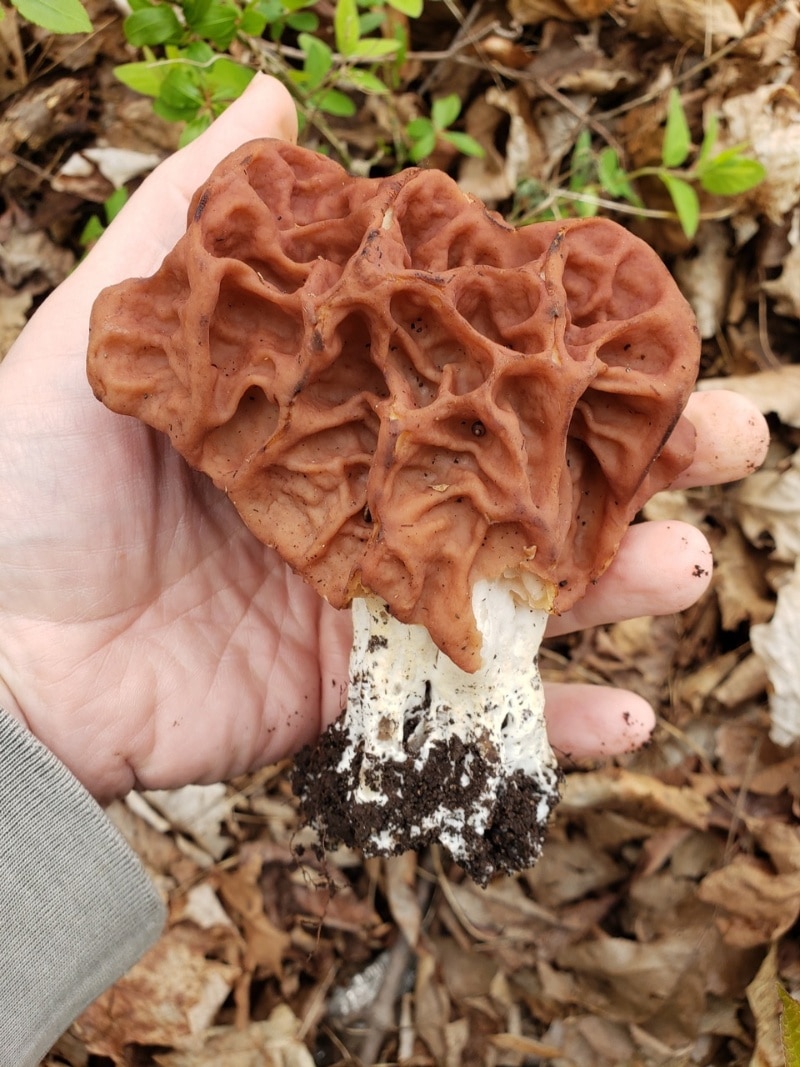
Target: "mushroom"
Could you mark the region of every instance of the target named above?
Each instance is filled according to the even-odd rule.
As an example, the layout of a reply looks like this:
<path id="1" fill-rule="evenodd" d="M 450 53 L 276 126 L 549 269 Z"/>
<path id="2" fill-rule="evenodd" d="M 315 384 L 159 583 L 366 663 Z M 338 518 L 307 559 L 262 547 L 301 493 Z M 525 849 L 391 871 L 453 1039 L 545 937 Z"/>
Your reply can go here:
<path id="1" fill-rule="evenodd" d="M 228 495 L 249 528 L 337 608 L 353 605 L 354 636 L 346 714 L 296 763 L 295 790 L 327 843 L 340 840 L 385 855 L 439 840 L 477 882 L 533 864 L 559 793 L 560 774 L 545 733 L 537 651 L 549 614 L 569 609 L 605 569 L 641 505 L 690 463 L 695 431 L 682 412 L 698 371 L 699 340 L 691 311 L 655 252 L 623 228 L 603 218 L 548 222 L 515 230 L 440 171 L 412 169 L 381 179 L 353 178 L 332 160 L 283 142 L 262 139 L 243 146 L 220 164 L 190 202 L 187 231 L 152 278 L 130 280 L 103 291 L 93 310 L 87 373 L 103 403 L 168 434 L 175 448 Z"/>

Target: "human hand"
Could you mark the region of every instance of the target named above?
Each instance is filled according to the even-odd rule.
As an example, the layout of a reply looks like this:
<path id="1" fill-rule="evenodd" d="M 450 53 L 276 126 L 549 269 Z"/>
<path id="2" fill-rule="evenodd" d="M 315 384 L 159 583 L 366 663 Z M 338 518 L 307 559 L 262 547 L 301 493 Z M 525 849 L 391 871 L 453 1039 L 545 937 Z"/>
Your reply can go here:
<path id="1" fill-rule="evenodd" d="M 283 757 L 314 738 L 341 711 L 350 643 L 349 613 L 334 611 L 248 532 L 225 497 L 183 463 L 165 439 L 136 422 L 107 412 L 92 396 L 85 373 L 89 312 L 99 289 L 129 276 L 151 274 L 182 233 L 190 194 L 223 156 L 251 137 L 294 137 L 294 106 L 277 82 L 258 76 L 246 94 L 197 141 L 167 161 L 146 181 L 86 260 L 38 312 L 0 367 L 0 692 L 0 705 L 20 719 L 102 800 L 136 787 L 159 788 L 224 779 Z M 682 523 L 650 523 L 632 528 L 610 570 L 573 611 L 552 622 L 553 633 L 643 614 L 669 613 L 687 607 L 705 590 L 711 568 L 710 551 L 700 532 Z M 577 757 L 622 751 L 644 741 L 652 729 L 653 713 L 639 697 L 610 689 L 564 685 L 548 691 L 548 725 L 554 746 Z M 767 433 L 761 415 L 732 393 L 707 393 L 694 396 L 688 413 L 698 428 L 698 454 L 680 484 L 703 485 L 741 477 L 762 460 Z"/>

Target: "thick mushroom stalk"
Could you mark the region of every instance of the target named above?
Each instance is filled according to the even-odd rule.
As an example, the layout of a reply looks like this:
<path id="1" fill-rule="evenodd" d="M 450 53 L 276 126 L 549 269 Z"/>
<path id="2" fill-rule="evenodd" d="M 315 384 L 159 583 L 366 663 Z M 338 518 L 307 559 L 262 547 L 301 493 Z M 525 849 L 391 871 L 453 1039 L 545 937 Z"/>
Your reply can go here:
<path id="1" fill-rule="evenodd" d="M 481 639 L 481 666 L 472 674 L 461 669 L 434 644 L 424 626 L 398 622 L 379 597 L 358 598 L 353 604 L 354 637 L 346 714 L 318 746 L 299 756 L 297 779 L 303 808 L 322 833 L 362 848 L 370 854 L 390 855 L 439 841 L 476 881 L 484 885 L 494 873 L 530 867 L 539 856 L 549 816 L 559 797 L 560 774 L 546 735 L 543 689 L 536 659 L 553 596 L 544 584 L 526 573 L 511 571 L 495 581 L 479 580 L 473 588 L 472 606 Z"/>

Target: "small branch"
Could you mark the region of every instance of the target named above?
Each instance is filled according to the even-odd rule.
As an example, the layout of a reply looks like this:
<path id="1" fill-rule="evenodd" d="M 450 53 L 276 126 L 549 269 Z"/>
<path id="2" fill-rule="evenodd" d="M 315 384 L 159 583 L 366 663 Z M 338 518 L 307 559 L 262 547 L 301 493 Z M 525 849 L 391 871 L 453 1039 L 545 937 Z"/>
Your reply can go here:
<path id="1" fill-rule="evenodd" d="M 677 220 L 677 216 L 675 212 L 664 209 L 650 209 L 593 196 L 589 194 L 575 192 L 563 189 L 556 189 L 551 192 L 545 201 L 537 206 L 534 213 L 538 214 L 547 209 L 561 199 L 583 203 L 624 214 L 647 218 Z M 713 212 L 703 213 L 700 217 L 703 221 L 716 220 L 728 218 L 734 213 L 734 207 L 729 207 Z"/>

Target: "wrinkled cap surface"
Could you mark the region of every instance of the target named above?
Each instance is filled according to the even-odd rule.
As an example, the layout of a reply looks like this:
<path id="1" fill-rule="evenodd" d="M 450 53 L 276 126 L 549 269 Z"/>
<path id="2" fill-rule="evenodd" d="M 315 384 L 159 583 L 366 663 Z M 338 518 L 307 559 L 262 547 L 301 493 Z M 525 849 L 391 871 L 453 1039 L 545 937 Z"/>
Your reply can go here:
<path id="1" fill-rule="evenodd" d="M 247 143 L 221 163 L 192 199 L 186 232 L 153 277 L 127 281 L 102 292 L 93 311 L 88 367 L 92 388 L 105 404 L 168 434 L 177 451 L 225 491 L 251 530 L 339 608 L 367 589 L 382 597 L 399 620 L 424 624 L 438 646 L 466 671 L 478 667 L 481 647 L 469 600 L 473 583 L 519 566 L 543 579 L 554 591 L 553 611 L 567 610 L 608 564 L 637 509 L 690 463 L 695 431 L 681 414 L 697 373 L 699 343 L 692 313 L 656 253 L 626 230 L 601 218 L 542 223 L 515 231 L 439 171 L 409 170 L 381 179 L 352 178 L 335 162 L 287 143 L 265 140 Z"/>

